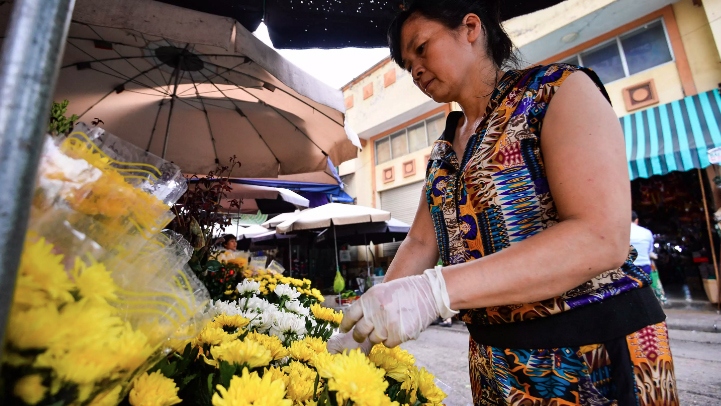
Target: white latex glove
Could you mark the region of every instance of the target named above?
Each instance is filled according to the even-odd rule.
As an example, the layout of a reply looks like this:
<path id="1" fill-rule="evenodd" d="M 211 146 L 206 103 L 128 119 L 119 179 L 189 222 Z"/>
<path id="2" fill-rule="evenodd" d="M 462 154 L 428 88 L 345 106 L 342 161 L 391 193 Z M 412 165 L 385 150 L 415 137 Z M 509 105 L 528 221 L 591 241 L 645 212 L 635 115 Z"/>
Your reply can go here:
<path id="1" fill-rule="evenodd" d="M 373 344 L 367 339 L 360 343 L 354 340 L 352 333 L 341 333 L 333 336 L 330 339 L 327 343 L 327 349 L 332 354 L 336 354 L 341 353 L 346 350 L 353 350 L 359 347 L 364 354 L 368 355 L 373 346 Z"/>
<path id="2" fill-rule="evenodd" d="M 450 301 L 440 266 L 433 269 L 426 270 L 424 274 L 401 278 L 374 286 L 362 295 L 345 313 L 339 329 L 347 333 L 353 328 L 353 337 L 358 343 L 369 339 L 372 344 L 383 343 L 388 347 L 394 347 L 406 341 L 414 339 L 438 317 L 449 318 L 458 313 L 450 308 Z"/>

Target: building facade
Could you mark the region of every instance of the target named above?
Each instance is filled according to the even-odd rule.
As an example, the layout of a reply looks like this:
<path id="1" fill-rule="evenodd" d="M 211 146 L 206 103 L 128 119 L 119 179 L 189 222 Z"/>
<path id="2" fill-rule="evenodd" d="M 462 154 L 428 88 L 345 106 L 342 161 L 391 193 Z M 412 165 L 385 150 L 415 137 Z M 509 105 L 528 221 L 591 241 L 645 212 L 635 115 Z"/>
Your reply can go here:
<path id="1" fill-rule="evenodd" d="M 639 112 L 717 89 L 721 80 L 721 0 L 614 0 L 568 0 L 558 6 L 506 22 L 505 28 L 518 48 L 522 63 L 527 66 L 557 62 L 579 64 L 593 68 L 603 80 L 617 114 L 626 125 L 624 118 Z M 419 200 L 430 145 L 443 129 L 443 117 L 458 106 L 436 104 L 413 85 L 410 75 L 387 58 L 383 60 L 343 87 L 349 123 L 364 141 L 365 146 L 356 159 L 340 165 L 340 174 L 347 185 L 347 191 L 359 204 L 392 210 L 394 216 L 408 222 L 413 216 Z"/>

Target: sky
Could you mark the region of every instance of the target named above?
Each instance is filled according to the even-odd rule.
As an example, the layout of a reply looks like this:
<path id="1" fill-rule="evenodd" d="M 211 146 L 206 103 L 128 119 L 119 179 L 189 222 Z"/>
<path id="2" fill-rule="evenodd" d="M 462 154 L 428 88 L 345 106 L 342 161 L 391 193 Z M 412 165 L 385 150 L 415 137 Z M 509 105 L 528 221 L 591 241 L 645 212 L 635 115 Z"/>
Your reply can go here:
<path id="1" fill-rule="evenodd" d="M 358 48 L 343 48 L 330 50 L 318 49 L 296 50 L 277 50 L 281 55 L 305 71 L 334 88 L 340 88 L 390 54 L 387 48 L 362 49 Z M 266 27 L 262 22 L 259 27 L 253 34 L 268 46 L 272 46 Z"/>

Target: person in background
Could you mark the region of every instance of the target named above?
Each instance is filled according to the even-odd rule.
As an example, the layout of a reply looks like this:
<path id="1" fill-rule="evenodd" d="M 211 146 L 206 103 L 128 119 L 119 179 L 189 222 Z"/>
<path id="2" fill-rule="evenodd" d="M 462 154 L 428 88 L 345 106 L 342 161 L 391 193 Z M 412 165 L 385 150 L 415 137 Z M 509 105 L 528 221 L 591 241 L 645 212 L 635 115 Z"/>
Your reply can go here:
<path id="1" fill-rule="evenodd" d="M 648 229 L 638 225 L 639 221 L 638 214 L 634 211 L 632 211 L 632 218 L 630 234 L 630 243 L 636 250 L 638 254 L 633 263 L 640 268 L 650 276 L 652 270 L 651 263 L 651 255 L 653 255 L 654 241 L 652 232 Z"/>
<path id="2" fill-rule="evenodd" d="M 223 238 L 222 247 L 227 250 L 231 251 L 235 251 L 237 248 L 237 239 L 235 235 L 229 234 L 227 234 L 222 237 Z"/>

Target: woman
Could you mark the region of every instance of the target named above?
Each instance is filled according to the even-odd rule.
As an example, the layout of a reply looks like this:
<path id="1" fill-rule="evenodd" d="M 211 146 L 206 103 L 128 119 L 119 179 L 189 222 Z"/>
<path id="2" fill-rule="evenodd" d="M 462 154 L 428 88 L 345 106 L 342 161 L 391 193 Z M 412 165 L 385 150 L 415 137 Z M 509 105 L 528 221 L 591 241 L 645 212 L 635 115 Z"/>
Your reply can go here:
<path id="1" fill-rule="evenodd" d="M 418 88 L 438 103 L 458 102 L 462 111 L 449 114 L 444 132 L 433 148 L 427 170 L 426 184 L 412 228 L 397 253 L 383 284 L 371 288 L 346 313 L 341 328 L 359 342 L 384 343 L 389 347 L 414 338 L 439 316 L 446 318 L 460 311 L 471 333 L 469 356 L 473 396 L 475 405 L 576 405 L 678 405 L 674 372 L 663 313 L 649 288 L 649 277 L 632 264 L 629 247 L 630 190 L 622 130 L 595 73 L 566 64 L 505 71 L 501 69 L 512 55 L 512 43 L 501 27 L 497 1 L 417 0 L 396 17 L 389 30 L 389 43 L 393 60 L 409 71 Z M 347 345 L 348 340 L 342 335 L 333 339 L 328 348 Z M 444 266 L 433 268 L 439 255 Z"/>
<path id="2" fill-rule="evenodd" d="M 227 234 L 222 237 L 221 236 L 222 246 L 225 250 L 231 251 L 235 251 L 237 248 L 237 239 L 235 235 L 229 234 Z"/>

